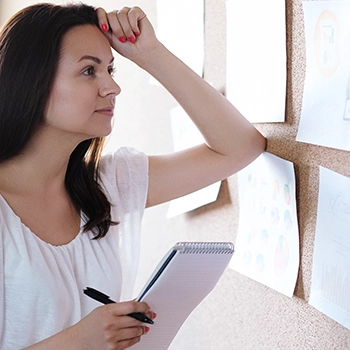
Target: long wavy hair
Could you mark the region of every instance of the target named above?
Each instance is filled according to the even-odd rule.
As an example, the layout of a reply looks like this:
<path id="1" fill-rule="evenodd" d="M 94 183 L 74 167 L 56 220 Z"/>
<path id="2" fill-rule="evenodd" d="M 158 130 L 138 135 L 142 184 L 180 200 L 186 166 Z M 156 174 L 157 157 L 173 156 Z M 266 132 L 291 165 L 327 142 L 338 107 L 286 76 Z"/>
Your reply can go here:
<path id="1" fill-rule="evenodd" d="M 75 4 L 60 6 L 46 3 L 42 3 L 24 8 L 13 16 L 0 31 L 0 163 L 20 154 L 37 129 L 43 122 L 45 109 L 52 87 L 60 56 L 62 38 L 71 28 L 82 25 L 98 25 L 98 21 L 95 8 L 82 4 Z M 84 213 L 87 219 L 83 231 L 93 230 L 96 239 L 106 235 L 110 225 L 115 224 L 111 219 L 110 210 L 111 206 L 106 196 L 99 185 L 99 166 L 104 138 L 95 138 L 81 142 L 71 154 L 66 174 L 65 185 L 71 199 L 77 211 Z"/>

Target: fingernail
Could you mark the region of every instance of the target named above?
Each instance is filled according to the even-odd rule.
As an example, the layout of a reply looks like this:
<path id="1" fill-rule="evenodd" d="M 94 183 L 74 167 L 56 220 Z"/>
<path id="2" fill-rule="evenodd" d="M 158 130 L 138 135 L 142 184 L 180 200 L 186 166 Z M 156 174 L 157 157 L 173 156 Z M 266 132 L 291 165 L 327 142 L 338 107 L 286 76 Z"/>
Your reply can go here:
<path id="1" fill-rule="evenodd" d="M 145 327 L 145 333 L 147 334 L 149 332 L 150 328 L 146 326 Z"/>
<path id="2" fill-rule="evenodd" d="M 127 42 L 126 41 L 126 40 L 125 36 L 121 36 L 120 38 L 119 36 L 119 41 L 123 43 Z"/>
<path id="3" fill-rule="evenodd" d="M 102 23 L 101 28 L 103 32 L 107 32 L 108 30 L 108 25 L 107 24 L 103 24 Z"/>
<path id="4" fill-rule="evenodd" d="M 157 316 L 157 315 L 154 311 L 153 313 L 153 318 L 154 320 Z"/>
<path id="5" fill-rule="evenodd" d="M 138 32 L 134 32 L 134 34 L 136 37 L 140 36 L 140 33 Z"/>
<path id="6" fill-rule="evenodd" d="M 131 43 L 135 43 L 135 38 L 132 36 L 131 35 L 128 39 Z"/>

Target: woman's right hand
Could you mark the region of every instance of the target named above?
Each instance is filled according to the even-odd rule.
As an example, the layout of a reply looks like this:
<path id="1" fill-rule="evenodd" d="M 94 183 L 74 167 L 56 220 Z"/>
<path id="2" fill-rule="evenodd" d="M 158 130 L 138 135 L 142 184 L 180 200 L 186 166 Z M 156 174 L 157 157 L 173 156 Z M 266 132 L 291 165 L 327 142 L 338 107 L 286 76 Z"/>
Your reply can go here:
<path id="1" fill-rule="evenodd" d="M 86 350 L 120 350 L 128 348 L 140 341 L 141 337 L 147 333 L 150 329 L 145 324 L 127 315 L 136 312 L 140 312 L 152 319 L 153 315 L 146 303 L 133 301 L 110 304 L 99 307 L 94 310 L 75 325 L 72 329 L 79 344 L 79 348 Z"/>
<path id="2" fill-rule="evenodd" d="M 151 329 L 143 323 L 129 316 L 127 314 L 141 312 L 151 319 L 155 319 L 155 315 L 150 309 L 148 305 L 143 302 L 129 301 L 127 302 L 115 303 L 102 306 L 95 309 L 77 323 L 52 336 L 22 350 L 70 349 L 85 350 L 121 350 L 129 348 L 140 341 L 141 337 Z"/>

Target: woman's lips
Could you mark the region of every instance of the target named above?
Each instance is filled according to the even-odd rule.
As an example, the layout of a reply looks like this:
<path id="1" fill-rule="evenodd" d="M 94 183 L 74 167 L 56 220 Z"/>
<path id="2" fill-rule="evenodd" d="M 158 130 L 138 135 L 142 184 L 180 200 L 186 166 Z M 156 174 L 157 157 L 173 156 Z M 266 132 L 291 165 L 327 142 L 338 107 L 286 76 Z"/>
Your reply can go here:
<path id="1" fill-rule="evenodd" d="M 97 113 L 107 116 L 113 117 L 114 113 L 114 108 L 105 108 L 97 110 L 96 109 L 96 113 Z"/>

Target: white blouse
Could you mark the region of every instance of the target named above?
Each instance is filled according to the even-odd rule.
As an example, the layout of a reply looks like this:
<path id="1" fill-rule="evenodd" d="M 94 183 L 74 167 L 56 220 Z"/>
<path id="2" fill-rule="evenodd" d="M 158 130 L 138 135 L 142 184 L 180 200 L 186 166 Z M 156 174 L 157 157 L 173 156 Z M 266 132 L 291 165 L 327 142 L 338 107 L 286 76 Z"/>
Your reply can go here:
<path id="1" fill-rule="evenodd" d="M 112 205 L 111 211 L 112 219 L 121 223 L 116 226 L 112 226 L 106 236 L 99 240 L 92 240 L 92 233 L 80 231 L 76 238 L 67 244 L 59 246 L 54 246 L 43 241 L 26 227 L 0 194 L 0 349 L 5 350 L 19 349 L 33 344 L 54 334 L 76 323 L 100 304 L 83 294 L 83 288 L 92 287 L 101 291 L 116 301 L 131 299 L 138 264 L 141 222 L 145 207 L 148 185 L 148 161 L 145 155 L 129 148 L 121 148 L 116 152 L 103 156 L 101 162 L 101 184 Z"/>

